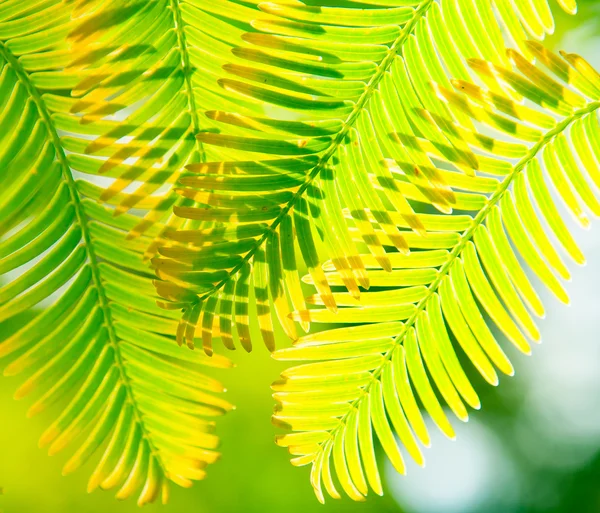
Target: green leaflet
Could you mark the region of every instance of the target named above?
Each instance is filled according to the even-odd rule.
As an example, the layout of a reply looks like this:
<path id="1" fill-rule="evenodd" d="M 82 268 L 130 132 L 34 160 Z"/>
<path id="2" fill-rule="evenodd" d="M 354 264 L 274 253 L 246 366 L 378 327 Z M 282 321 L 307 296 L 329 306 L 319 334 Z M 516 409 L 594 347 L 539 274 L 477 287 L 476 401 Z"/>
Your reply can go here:
<path id="1" fill-rule="evenodd" d="M 168 480 L 187 487 L 204 476 L 204 468 L 217 459 L 214 419 L 232 408 L 221 396 L 223 385 L 205 374 L 205 367 L 229 368 L 229 359 L 176 351 L 174 340 L 179 314 L 158 308 L 150 263 L 143 258 L 165 231 L 172 216 L 167 207 L 180 202 L 168 187 L 181 164 L 199 160 L 201 148 L 192 135 L 199 130 L 187 114 L 180 115 L 186 104 L 184 75 L 173 38 L 154 53 L 142 41 L 155 30 L 171 34 L 175 21 L 163 2 L 142 3 L 122 2 L 121 10 L 139 15 L 163 13 L 148 26 L 135 24 L 140 45 L 133 44 L 123 56 L 130 67 L 135 54 L 141 66 L 174 65 L 162 80 L 144 84 L 135 65 L 129 92 L 116 93 L 124 84 L 118 70 L 111 79 L 100 68 L 92 73 L 81 68 L 93 63 L 102 68 L 111 51 L 87 41 L 100 25 L 110 30 L 111 19 L 89 17 L 90 2 L 49 1 L 26 3 L 9 1 L 0 6 L 0 163 L 0 278 L 0 322 L 16 324 L 13 334 L 0 336 L 0 356 L 8 359 L 3 374 L 25 376 L 14 397 L 36 396 L 27 414 L 34 415 L 57 403 L 63 408 L 39 440 L 51 455 L 70 447 L 72 453 L 62 470 L 65 474 L 75 471 L 99 453 L 87 490 L 117 488 L 117 498 L 124 499 L 137 493 L 139 505 L 168 497 Z M 141 101 L 147 95 L 155 96 L 121 122 L 105 118 L 127 106 L 119 101 Z M 113 49 L 132 42 L 131 33 L 113 30 L 109 39 Z M 99 85 L 106 86 L 118 99 L 109 107 Z M 32 309 L 30 321 L 17 324 L 15 316 Z M 146 162 L 150 159 L 166 159 L 168 165 L 154 168 Z M 146 182 L 132 191 L 124 189 L 142 179 Z M 95 180 L 76 180 L 79 171 Z M 155 196 L 149 195 L 165 185 L 167 190 Z M 144 234 L 133 240 L 129 235 L 132 231 Z M 126 213 L 135 206 L 141 216 Z M 129 136 L 129 144 L 117 142 Z"/>

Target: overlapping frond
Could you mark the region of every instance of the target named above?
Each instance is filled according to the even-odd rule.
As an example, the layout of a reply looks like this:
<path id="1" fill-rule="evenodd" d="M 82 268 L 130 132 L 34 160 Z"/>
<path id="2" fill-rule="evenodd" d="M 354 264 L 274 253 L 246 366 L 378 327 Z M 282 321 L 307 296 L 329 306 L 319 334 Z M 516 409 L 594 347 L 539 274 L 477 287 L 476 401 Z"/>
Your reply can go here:
<path id="1" fill-rule="evenodd" d="M 557 189 L 569 209 L 585 224 L 585 207 L 598 214 L 599 203 L 587 178 L 597 181 L 599 148 L 597 138 L 598 76 L 579 56 L 557 58 L 535 41 L 554 30 L 551 12 L 546 1 L 445 0 L 402 3 L 376 0 L 370 2 L 337 2 L 335 7 L 293 1 L 258 3 L 258 11 L 239 16 L 254 16 L 250 30 L 231 22 L 231 55 L 217 48 L 208 50 L 224 69 L 218 83 L 236 107 L 206 113 L 220 131 L 198 134 L 204 146 L 222 148 L 228 158 L 189 166 L 177 184 L 179 193 L 200 205 L 174 209 L 177 216 L 205 223 L 199 230 L 172 231 L 154 264 L 163 282 L 157 285 L 169 308 L 185 308 L 178 338 L 192 345 L 195 326 L 201 326 L 204 350 L 211 354 L 215 325 L 226 347 L 233 347 L 234 325 L 243 346 L 249 349 L 248 302 L 253 288 L 261 331 L 268 348 L 274 348 L 273 326 L 277 318 L 296 346 L 275 352 L 275 358 L 312 362 L 288 369 L 274 386 L 279 405 L 274 422 L 295 432 L 277 439 L 295 455 L 295 465 L 312 464 L 311 480 L 319 500 L 324 500 L 323 485 L 331 497 L 340 497 L 332 475 L 351 498 L 363 500 L 368 488 L 382 492 L 374 455 L 373 430 L 398 471 L 404 472 L 403 457 L 395 438 L 417 462 L 423 463 L 421 447 L 430 443 L 419 407 L 421 403 L 445 435 L 454 436 L 442 404 L 466 421 L 468 407 L 479 408 L 479 400 L 456 355 L 463 352 L 489 383 L 497 384 L 499 372 L 512 375 L 513 369 L 490 326 L 494 325 L 524 354 L 540 336 L 533 318 L 544 309 L 520 262 L 521 258 L 560 300 L 568 301 L 560 279 L 569 272 L 542 224 L 546 224 L 576 263 L 584 260 L 560 216 L 548 184 Z M 225 5 L 216 2 L 199 10 L 225 19 Z M 309 272 L 302 280 L 316 292 L 304 298 L 298 275 L 304 264 Z M 314 322 L 318 331 L 298 338 L 294 320 L 306 329 Z M 341 324 L 334 330 L 319 331 L 320 324 Z M 575 2 L 561 2 L 562 8 L 574 13 Z"/>
<path id="2" fill-rule="evenodd" d="M 420 408 L 421 404 L 445 434 L 454 435 L 443 404 L 463 421 L 480 402 L 459 361 L 461 351 L 490 384 L 514 370 L 492 329 L 494 324 L 523 353 L 540 337 L 533 317 L 543 315 L 542 305 L 521 261 L 562 301 L 569 301 L 561 281 L 569 276 L 556 242 L 579 264 L 584 261 L 557 208 L 556 194 L 583 226 L 589 223 L 585 212 L 600 213 L 595 187 L 600 185 L 598 119 L 600 77 L 579 56 L 550 54 L 537 42 L 554 29 L 547 0 L 379 0 L 322 2 L 234 0 L 92 0 L 24 2 L 9 0 L 0 5 L 0 33 L 3 171 L 0 180 L 0 273 L 14 272 L 0 290 L 0 319 L 10 319 L 51 296 L 57 301 L 0 345 L 0 354 L 14 357 L 5 372 L 30 374 L 17 395 L 41 390 L 32 414 L 61 399 L 67 407 L 41 439 L 54 453 L 76 439 L 82 439 L 65 469 L 69 473 L 107 442 L 89 488 L 120 486 L 119 498 L 140 491 L 140 504 L 156 499 L 168 478 L 187 487 L 216 458 L 212 418 L 231 407 L 216 395 L 223 387 L 202 373 L 200 365 L 228 366 L 228 360 L 169 348 L 174 339 L 194 347 L 199 325 L 204 352 L 212 356 L 215 336 L 233 350 L 235 336 L 250 351 L 250 305 L 255 302 L 260 331 L 268 349 L 275 350 L 274 325 L 279 322 L 295 345 L 275 353 L 277 359 L 310 362 L 287 370 L 276 384 L 276 424 L 294 431 L 277 439 L 293 453 L 295 465 L 312 464 L 311 482 L 319 499 L 339 496 L 334 474 L 346 495 L 361 501 L 369 489 L 382 492 L 374 454 L 374 432 L 397 470 L 404 471 L 403 450 L 420 463 L 429 438 Z M 148 263 L 160 244 L 160 255 L 152 259 L 161 309 L 156 304 Z M 558 0 L 563 9 L 574 13 L 575 0 Z M 321 324 L 341 326 L 321 331 Z"/>
<path id="3" fill-rule="evenodd" d="M 72 99 L 71 92 L 82 77 L 67 70 L 95 57 L 96 48 L 80 46 L 74 56 L 67 38 L 86 33 L 85 24 L 71 22 L 72 9 L 99 2 L 66 3 L 61 0 L 26 2 L 9 0 L 0 4 L 0 163 L 0 321 L 11 322 L 21 313 L 45 301 L 46 305 L 31 321 L 1 336 L 0 356 L 11 358 L 4 370 L 5 375 L 25 374 L 26 379 L 15 395 L 20 398 L 35 392 L 38 396 L 28 413 L 33 415 L 57 403 L 65 407 L 39 440 L 53 454 L 70 445 L 74 450 L 63 471 L 72 472 L 99 451 L 102 455 L 89 482 L 89 489 L 118 487 L 119 499 L 138 493 L 140 505 L 167 496 L 167 479 L 187 487 L 204 476 L 206 466 L 217 459 L 214 419 L 232 408 L 220 395 L 224 386 L 204 373 L 207 367 L 224 368 L 232 366 L 227 358 L 208 359 L 204 354 L 177 352 L 174 340 L 178 314 L 157 308 L 151 270 L 142 256 L 165 228 L 160 222 L 164 198 L 148 196 L 149 192 L 122 193 L 122 180 L 130 184 L 141 168 L 123 161 L 138 155 L 118 146 L 118 140 L 133 133 L 143 154 L 157 150 L 148 144 L 159 137 L 139 119 L 130 120 L 134 128 L 109 117 L 121 110 L 98 107 L 81 116 L 78 104 L 88 105 L 97 102 L 92 93 L 84 92 Z M 161 158 L 178 160 L 177 150 L 187 140 L 182 136 L 180 146 L 170 136 L 158 145 Z M 145 227 L 145 234 L 132 241 L 128 235 L 138 228 L 142 218 L 122 212 L 135 206 L 154 220 Z M 165 175 L 144 165 L 142 171 L 156 177 L 148 182 L 157 187 L 172 180 L 170 172 Z M 98 180 L 80 179 L 77 172 L 114 178 L 105 188 Z M 160 122 L 179 135 L 174 119 L 168 111 Z"/>
<path id="4" fill-rule="evenodd" d="M 178 338 L 191 340 L 196 326 L 201 324 L 205 350 L 211 353 L 213 324 L 219 324 L 226 347 L 233 347 L 233 325 L 244 347 L 251 348 L 247 326 L 248 294 L 254 291 L 261 330 L 267 347 L 274 348 L 273 326 L 278 320 L 292 340 L 297 338 L 296 326 L 289 321 L 289 297 L 294 310 L 306 310 L 298 277 L 299 262 L 305 263 L 321 298 L 333 314 L 337 303 L 321 266 L 323 255 L 332 260 L 339 279 L 354 298 L 376 278 L 366 268 L 352 233 L 356 233 L 385 272 L 392 270 L 387 243 L 403 255 L 411 248 L 443 249 L 456 243 L 454 231 L 466 225 L 466 217 L 442 215 L 455 210 L 480 210 L 486 199 L 477 190 L 493 191 L 495 181 L 473 176 L 476 172 L 508 173 L 510 165 L 486 156 L 476 156 L 471 146 L 485 150 L 487 142 L 464 112 L 440 102 L 432 83 L 451 89 L 450 77 L 466 81 L 473 77 L 465 59 L 477 58 L 509 65 L 504 50 L 507 38 L 515 40 L 529 59 L 534 56 L 522 42 L 528 35 L 541 38 L 554 27 L 547 2 L 520 3 L 516 11 L 510 2 L 470 1 L 424 2 L 338 2 L 335 7 L 297 2 L 257 3 L 256 9 L 227 2 L 191 3 L 189 9 L 208 22 L 197 27 L 209 42 L 203 50 L 212 67 L 203 84 L 205 95 L 219 95 L 221 108 L 205 112 L 212 128 L 197 135 L 204 147 L 222 151 L 221 158 L 187 166 L 187 174 L 177 182 L 180 196 L 197 201 L 197 207 L 174 206 L 175 215 L 201 223 L 200 229 L 172 231 L 166 238 L 188 247 L 163 246 L 153 264 L 163 281 L 158 292 L 185 313 Z M 520 95 L 493 75 L 482 78 L 495 94 Z M 515 157 L 525 150 L 517 144 L 497 144 L 496 153 Z M 439 214 L 415 214 L 412 201 L 434 204 Z M 454 163 L 459 173 L 438 167 L 438 160 Z M 456 131 L 447 129 L 454 119 L 462 124 Z M 290 242 L 297 236 L 301 259 Z M 384 232 L 377 235 L 372 222 L 376 222 Z M 348 229 L 345 213 L 353 220 Z"/>
<path id="5" fill-rule="evenodd" d="M 356 298 L 346 291 L 333 294 L 340 309 L 335 315 L 322 306 L 325 300 L 316 293 L 306 301 L 318 307 L 294 313 L 294 318 L 313 323 L 338 324 L 342 327 L 312 333 L 297 340 L 293 347 L 274 352 L 275 359 L 304 362 L 286 370 L 273 386 L 278 404 L 273 423 L 294 432 L 278 437 L 278 444 L 289 448 L 295 465 L 312 464 L 311 482 L 319 499 L 324 500 L 323 486 L 331 497 L 341 496 L 331 477 L 335 469 L 342 490 L 355 500 L 362 500 L 370 487 L 381 494 L 381 485 L 372 449 L 375 434 L 395 468 L 404 474 L 404 453 L 423 465 L 422 446 L 429 447 L 429 436 L 419 404 L 424 408 L 439 429 L 451 439 L 455 434 L 446 412 L 465 422 L 468 418 L 467 407 L 478 409 L 481 403 L 460 362 L 463 353 L 487 382 L 498 385 L 498 371 L 509 376 L 515 371 L 499 341 L 506 340 L 523 353 L 531 354 L 531 343 L 541 340 L 534 318 L 544 316 L 544 309 L 533 282 L 541 283 L 563 303 L 570 301 L 563 285 L 570 275 L 561 252 L 580 265 L 585 260 L 561 216 L 564 206 L 583 227 L 589 226 L 587 212 L 600 216 L 600 126 L 598 116 L 600 105 L 600 76 L 581 57 L 565 53 L 562 59 L 544 50 L 540 43 L 528 42 L 528 48 L 538 58 L 539 68 L 509 49 L 510 68 L 473 59 L 469 64 L 479 73 L 498 78 L 541 109 L 524 112 L 526 107 L 466 81 L 453 81 L 453 90 L 438 86 L 439 96 L 497 138 L 486 139 L 490 152 L 499 145 L 522 145 L 520 157 L 496 161 L 510 165 L 503 173 L 492 173 L 476 187 L 473 182 L 468 189 L 486 199 L 475 215 L 451 216 L 457 223 L 451 232 L 456 241 L 444 249 L 420 250 L 390 255 L 393 270 L 387 273 L 373 255 L 360 253 L 371 278 L 372 289 Z M 329 284 L 342 285 L 340 274 L 329 261 L 324 268 Z M 383 235 L 383 229 L 373 222 L 374 230 Z M 455 129 L 438 125 L 442 132 Z M 495 181 L 493 191 L 486 188 Z"/>
<path id="6" fill-rule="evenodd" d="M 207 224 L 172 215 L 173 207 L 189 208 L 197 204 L 192 197 L 172 194 L 172 188 L 184 166 L 222 159 L 225 154 L 220 148 L 202 145 L 200 134 L 215 131 L 215 122 L 203 115 L 204 111 L 235 105 L 217 84 L 216 74 L 220 72 L 220 63 L 214 59 L 213 52 L 227 54 L 233 45 L 222 42 L 226 37 L 235 40 L 236 32 L 242 33 L 239 27 L 250 27 L 247 20 L 250 9 L 230 1 L 206 2 L 198 0 L 126 0 L 116 3 L 109 0 L 79 0 L 73 9 L 79 25 L 69 33 L 72 57 L 67 71 L 73 89 L 72 98 L 62 98 L 58 109 L 72 114 L 61 120 L 60 129 L 70 130 L 74 123 L 86 125 L 95 122 L 93 142 L 69 141 L 68 150 L 79 154 L 69 162 L 76 171 L 115 179 L 106 189 L 97 193 L 100 200 L 115 205 L 117 214 L 134 208 L 147 211 L 129 237 L 136 237 L 160 220 L 165 226 L 156 238 L 158 242 L 164 233 L 176 229 L 196 229 Z M 157 244 L 152 244 L 145 253 L 146 258 L 154 256 Z M 225 16 L 234 26 L 220 19 Z"/>

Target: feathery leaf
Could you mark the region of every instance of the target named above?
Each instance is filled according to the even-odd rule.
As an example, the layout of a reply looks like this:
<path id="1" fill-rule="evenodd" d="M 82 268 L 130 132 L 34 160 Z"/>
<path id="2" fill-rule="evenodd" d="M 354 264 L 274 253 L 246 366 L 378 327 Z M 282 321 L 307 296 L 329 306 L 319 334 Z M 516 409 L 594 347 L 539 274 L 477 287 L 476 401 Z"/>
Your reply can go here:
<path id="1" fill-rule="evenodd" d="M 191 123 L 171 115 L 185 106 L 176 100 L 160 114 L 149 101 L 122 121 L 107 116 L 123 114 L 118 104 L 97 103 L 97 88 L 88 83 L 89 91 L 73 90 L 82 77 L 75 69 L 102 53 L 108 62 L 113 52 L 142 54 L 149 49 L 141 44 L 126 46 L 124 34 L 113 34 L 110 48 L 86 40 L 86 20 L 72 21 L 71 15 L 91 2 L 66 3 L 58 0 L 30 5 L 9 0 L 0 7 L 0 93 L 1 113 L 0 160 L 3 164 L 0 185 L 0 275 L 7 279 L 0 287 L 0 321 L 11 322 L 19 314 L 47 301 L 43 310 L 0 342 L 0 357 L 12 356 L 4 371 L 5 375 L 26 374 L 26 380 L 16 392 L 17 399 L 35 393 L 39 396 L 28 412 L 33 415 L 58 402 L 65 407 L 39 440 L 53 455 L 71 444 L 74 453 L 64 466 L 64 474 L 74 471 L 101 449 L 102 455 L 89 481 L 89 489 L 118 487 L 117 498 L 124 499 L 137 492 L 139 505 L 168 497 L 167 480 L 186 486 L 205 475 L 205 467 L 218 458 L 214 419 L 232 408 L 220 395 L 225 390 L 219 382 L 205 374 L 205 367 L 230 368 L 229 359 L 179 351 L 173 344 L 179 313 L 157 308 L 152 270 L 142 257 L 164 230 L 164 205 L 177 200 L 172 192 L 152 197 L 151 192 L 173 181 L 173 173 L 146 166 L 143 159 L 155 152 L 168 161 L 188 160 L 195 147 Z M 145 175 L 151 178 L 133 194 L 123 190 Z M 174 60 L 172 73 L 183 80 L 182 64 Z M 156 90 L 142 83 L 146 95 L 171 85 L 155 83 Z M 146 214 L 145 219 L 124 212 L 134 207 Z M 128 234 L 141 230 L 145 234 L 132 241 Z M 171 13 L 162 22 L 177 25 Z M 128 145 L 118 143 L 125 136 L 133 139 Z M 106 188 L 98 185 L 104 177 L 109 178 Z M 139 90 L 128 98 L 143 99 Z M 175 41 L 170 52 L 179 55 Z M 75 51 L 67 42 L 75 37 Z M 112 76 L 113 84 L 124 77 Z M 78 179 L 89 174 L 96 179 Z"/>

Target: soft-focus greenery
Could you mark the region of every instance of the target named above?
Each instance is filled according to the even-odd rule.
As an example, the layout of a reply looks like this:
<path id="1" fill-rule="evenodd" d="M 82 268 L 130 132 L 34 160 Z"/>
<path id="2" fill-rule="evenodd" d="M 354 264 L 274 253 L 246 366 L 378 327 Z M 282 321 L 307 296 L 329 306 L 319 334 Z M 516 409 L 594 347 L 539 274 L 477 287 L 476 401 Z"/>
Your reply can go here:
<path id="1" fill-rule="evenodd" d="M 326 510 L 343 512 L 400 511 L 389 492 L 382 498 L 371 496 L 366 504 L 355 504 L 346 498 L 341 501 L 329 501 L 325 507 L 318 505 L 310 492 L 307 469 L 295 469 L 286 463 L 287 455 L 272 444 L 276 430 L 266 422 L 272 411 L 272 400 L 267 392 L 268 387 L 285 366 L 270 359 L 262 347 L 249 355 L 238 352 L 232 356 L 238 367 L 235 371 L 217 376 L 227 384 L 229 400 L 239 408 L 219 422 L 218 433 L 227 442 L 222 448 L 223 460 L 213 466 L 207 478 L 189 490 L 172 487 L 170 503 L 165 507 L 158 505 L 148 506 L 151 511 L 180 512 L 262 512 L 266 511 L 307 512 Z M 49 413 L 26 421 L 27 404 L 12 401 L 11 396 L 18 384 L 15 378 L 5 378 L 0 383 L 0 402 L 3 406 L 0 429 L 0 486 L 5 490 L 0 499 L 0 510 L 17 513 L 125 512 L 137 510 L 134 502 L 116 503 L 111 493 L 96 492 L 91 497 L 85 493 L 86 471 L 62 478 L 59 474 L 65 459 L 61 456 L 49 458 L 35 444 L 52 417 Z M 517 378 L 504 380 L 502 393 L 493 389 L 480 387 L 484 411 L 474 414 L 497 431 L 507 452 L 519 459 L 520 470 L 539 486 L 527 489 L 531 495 L 548 491 L 540 489 L 546 480 L 552 482 L 557 496 L 551 511 L 563 512 L 594 513 L 599 509 L 600 456 L 566 475 L 549 468 L 536 466 L 522 455 L 509 437 L 502 439 L 503 428 L 511 425 L 527 383 L 519 374 L 520 363 L 516 361 Z M 595 12 L 593 2 L 583 3 L 581 18 L 568 18 L 564 23 L 584 22 Z M 548 512 L 531 496 L 530 505 L 517 507 L 514 512 Z M 586 52 L 579 48 L 570 48 L 567 41 L 565 47 L 581 53 Z M 434 494 L 436 483 L 431 483 L 431 489 Z M 563 312 L 563 318 L 568 319 L 568 312 Z"/>
<path id="2" fill-rule="evenodd" d="M 276 429 L 268 424 L 274 403 L 268 392 L 271 383 L 283 368 L 282 364 L 274 362 L 263 348 L 249 354 L 238 352 L 232 355 L 238 366 L 234 371 L 224 371 L 220 377 L 227 373 L 228 399 L 235 404 L 244 405 L 222 419 L 219 423 L 218 434 L 229 441 L 222 446 L 223 457 L 212 469 L 205 480 L 188 489 L 172 486 L 169 503 L 164 507 L 159 503 L 143 507 L 149 511 L 209 513 L 234 512 L 262 513 L 271 511 L 308 512 L 321 510 L 311 491 L 306 469 L 298 469 L 288 465 L 286 453 L 272 443 Z M 0 382 L 0 402 L 3 406 L 0 427 L 0 484 L 4 489 L 4 496 L 0 496 L 0 511 L 14 513 L 119 513 L 139 511 L 134 501 L 118 502 L 111 493 L 98 491 L 89 496 L 85 491 L 89 465 L 82 471 L 66 477 L 60 475 L 65 458 L 61 455 L 50 458 L 37 447 L 37 440 L 52 417 L 51 413 L 29 420 L 24 417 L 28 406 L 27 401 L 15 402 L 11 396 L 18 383 L 18 379 L 3 378 Z M 391 494 L 381 497 L 372 496 L 368 504 L 355 504 L 349 499 L 328 503 L 327 510 L 333 512 L 377 512 L 398 511 Z"/>

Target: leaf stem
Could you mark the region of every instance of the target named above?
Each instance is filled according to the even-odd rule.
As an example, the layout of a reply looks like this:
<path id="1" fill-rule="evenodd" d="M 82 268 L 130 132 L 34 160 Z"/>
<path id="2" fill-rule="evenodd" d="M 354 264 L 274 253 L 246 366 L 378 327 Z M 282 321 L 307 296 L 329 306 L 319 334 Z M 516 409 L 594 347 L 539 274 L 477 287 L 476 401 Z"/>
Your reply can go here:
<path id="1" fill-rule="evenodd" d="M 170 7 L 172 11 L 175 32 L 177 36 L 178 47 L 181 55 L 181 64 L 184 76 L 186 87 L 186 93 L 188 100 L 188 107 L 192 121 L 193 131 L 195 137 L 201 130 L 192 81 L 192 72 L 184 27 L 185 25 L 180 9 L 179 0 L 170 0 Z M 199 153 L 200 161 L 204 162 L 206 158 L 205 152 L 202 144 L 196 137 L 196 143 Z"/>

